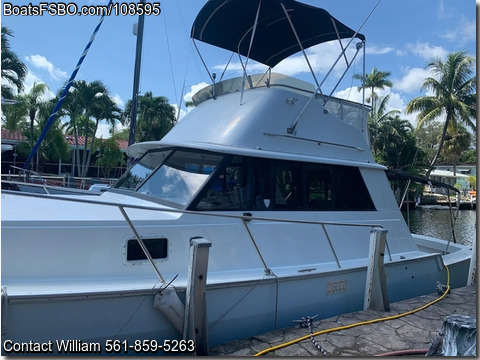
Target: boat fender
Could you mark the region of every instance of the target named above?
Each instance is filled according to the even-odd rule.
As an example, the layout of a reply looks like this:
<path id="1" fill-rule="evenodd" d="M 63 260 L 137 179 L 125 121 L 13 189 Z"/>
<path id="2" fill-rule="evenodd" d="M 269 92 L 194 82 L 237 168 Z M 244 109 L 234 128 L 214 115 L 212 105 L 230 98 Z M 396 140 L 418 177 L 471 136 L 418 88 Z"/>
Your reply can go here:
<path id="1" fill-rule="evenodd" d="M 181 335 L 183 333 L 184 313 L 184 305 L 179 298 L 176 292 L 173 288 L 166 288 L 160 292 L 155 295 L 154 304 L 154 308 L 160 311 L 170 322 Z"/>

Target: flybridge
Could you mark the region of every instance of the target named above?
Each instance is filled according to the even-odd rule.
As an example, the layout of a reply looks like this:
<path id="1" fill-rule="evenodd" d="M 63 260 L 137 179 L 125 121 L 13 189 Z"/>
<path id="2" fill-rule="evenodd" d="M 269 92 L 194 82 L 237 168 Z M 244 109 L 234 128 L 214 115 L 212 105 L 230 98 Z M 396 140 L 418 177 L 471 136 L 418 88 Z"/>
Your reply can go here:
<path id="1" fill-rule="evenodd" d="M 278 73 L 268 72 L 266 74 L 246 75 L 246 81 L 243 81 L 242 77 L 224 80 L 210 85 L 197 92 L 192 98 L 193 103 L 197 106 L 207 100 L 224 95 L 251 89 L 270 87 L 283 87 L 299 94 L 323 100 L 324 108 L 342 121 L 361 130 L 368 141 L 368 133 L 366 119 L 371 107 L 354 102 L 342 99 L 315 93 L 315 89 L 312 84 L 290 77 Z M 290 101 L 296 101 L 293 97 Z"/>
<path id="2" fill-rule="evenodd" d="M 223 73 L 216 84 L 216 74 L 211 74 L 204 63 L 213 85 L 201 90 L 193 99 L 196 105 L 210 98 L 237 91 L 241 93 L 240 104 L 242 104 L 244 90 L 266 86 L 285 86 L 294 91 L 298 91 L 310 97 L 305 109 L 313 99 L 319 99 L 323 104 L 325 110 L 332 113 L 341 120 L 360 129 L 369 143 L 366 118 L 370 108 L 365 106 L 364 101 L 360 104 L 332 97 L 332 95 L 361 50 L 365 51 L 365 36 L 343 24 L 323 9 L 291 0 L 250 0 L 242 1 L 210 0 L 202 9 L 197 16 L 192 27 L 191 34 L 193 41 L 198 40 L 237 53 L 243 69 L 243 78 L 222 81 Z M 339 41 L 340 53 L 322 80 L 318 80 L 305 51 L 308 47 L 335 40 Z M 315 83 L 314 87 L 303 82 L 271 72 L 271 68 L 288 57 L 302 51 Z M 343 58 L 345 62 L 346 68 L 328 95 L 321 90 L 323 85 L 334 69 Z M 266 73 L 259 76 L 247 74 L 247 67 L 249 58 L 268 66 Z M 348 59 L 346 52 L 354 39 L 360 40 L 355 44 L 355 53 Z M 302 110 L 297 119 L 287 131 L 288 134 L 294 134 L 296 125 L 303 113 Z M 365 77 L 365 56 L 363 56 L 363 77 Z M 346 46 L 341 40 L 350 39 Z"/>

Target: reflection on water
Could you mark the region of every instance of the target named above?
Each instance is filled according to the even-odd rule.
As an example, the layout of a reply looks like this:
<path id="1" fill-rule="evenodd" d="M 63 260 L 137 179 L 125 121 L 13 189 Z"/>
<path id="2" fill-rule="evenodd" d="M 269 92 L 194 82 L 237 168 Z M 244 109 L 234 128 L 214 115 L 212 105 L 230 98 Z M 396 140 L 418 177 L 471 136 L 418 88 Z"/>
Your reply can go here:
<path id="1" fill-rule="evenodd" d="M 450 225 L 451 221 L 450 212 L 446 206 L 445 209 L 438 209 L 426 207 L 419 207 L 414 211 L 410 211 L 409 215 L 410 221 L 410 229 L 412 233 L 434 237 L 453 241 L 452 233 Z M 455 235 L 457 243 L 472 245 L 476 238 L 476 214 L 475 210 L 460 210 L 458 214 L 455 229 Z M 403 211 L 403 216 L 407 222 L 407 213 Z"/>

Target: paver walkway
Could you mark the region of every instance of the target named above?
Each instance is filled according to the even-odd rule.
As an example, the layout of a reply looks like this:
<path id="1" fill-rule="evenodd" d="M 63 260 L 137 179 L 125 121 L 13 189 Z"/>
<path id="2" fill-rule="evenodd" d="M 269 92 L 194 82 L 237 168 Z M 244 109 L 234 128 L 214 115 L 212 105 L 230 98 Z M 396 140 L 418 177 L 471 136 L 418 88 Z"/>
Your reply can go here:
<path id="1" fill-rule="evenodd" d="M 464 315 L 476 318 L 476 286 L 468 286 L 462 288 L 454 289 L 442 300 L 418 312 L 396 319 L 350 328 L 316 336 L 315 340 L 326 350 L 329 356 L 371 356 L 394 351 L 417 349 L 429 349 L 432 341 L 442 326 L 446 317 L 450 315 Z M 209 356 L 252 356 L 268 348 L 308 335 L 308 329 L 297 326 L 274 331 L 246 339 L 232 342 L 210 349 Z M 420 307 L 438 298 L 439 294 L 435 293 L 390 304 L 391 311 L 387 312 L 368 310 L 350 313 L 313 322 L 313 333 L 322 330 L 403 313 Z M 308 338 L 292 345 L 268 353 L 263 356 L 323 356 Z"/>

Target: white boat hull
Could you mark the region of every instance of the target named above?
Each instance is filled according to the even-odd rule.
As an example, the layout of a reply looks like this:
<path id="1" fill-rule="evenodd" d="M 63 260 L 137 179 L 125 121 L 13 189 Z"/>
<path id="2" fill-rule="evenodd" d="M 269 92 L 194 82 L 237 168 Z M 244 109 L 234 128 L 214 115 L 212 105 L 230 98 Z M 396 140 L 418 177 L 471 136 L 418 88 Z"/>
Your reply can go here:
<path id="1" fill-rule="evenodd" d="M 215 274 L 209 274 L 210 280 L 206 293 L 209 346 L 214 346 L 235 339 L 244 338 L 275 329 L 291 326 L 293 321 L 305 316 L 319 315 L 319 319 L 363 309 L 366 278 L 366 266 L 320 273 L 316 272 L 276 278 L 271 276 L 245 281 L 215 282 Z M 154 306 L 154 290 L 142 290 L 81 294 L 8 296 L 7 312 L 2 327 L 7 331 L 3 338 L 16 343 L 30 342 L 43 343 L 53 341 L 53 349 L 58 351 L 57 340 L 81 340 L 85 350 L 77 352 L 84 354 L 97 354 L 98 347 L 92 345 L 99 344 L 102 354 L 106 354 L 107 344 L 113 341 L 134 345 L 135 341 L 154 340 L 162 344 L 164 340 L 181 340 L 182 336 Z M 434 292 L 435 284 L 432 279 L 445 283 L 447 275 L 440 255 L 432 254 L 418 259 L 393 261 L 386 264 L 388 294 L 390 302 Z M 451 284 L 458 287 L 466 283 L 454 274 L 464 273 L 463 267 L 468 267 L 469 261 L 465 256 L 462 261 L 450 264 Z M 138 355 L 143 352 L 121 346 L 116 355 Z M 180 299 L 185 300 L 185 289 L 177 288 Z M 77 348 L 61 353 L 76 354 Z M 159 351 L 158 354 L 173 355 Z"/>

